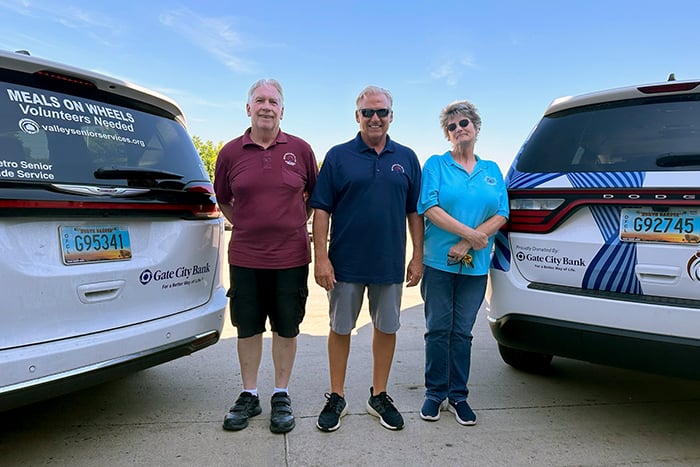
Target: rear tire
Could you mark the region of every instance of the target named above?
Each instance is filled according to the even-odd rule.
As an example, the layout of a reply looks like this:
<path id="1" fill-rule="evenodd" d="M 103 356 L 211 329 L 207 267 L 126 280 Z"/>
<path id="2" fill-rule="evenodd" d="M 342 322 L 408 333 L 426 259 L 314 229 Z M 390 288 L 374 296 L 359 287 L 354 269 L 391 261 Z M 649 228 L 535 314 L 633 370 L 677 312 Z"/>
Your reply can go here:
<path id="1" fill-rule="evenodd" d="M 498 346 L 499 352 L 504 362 L 517 369 L 533 373 L 541 374 L 546 373 L 550 370 L 550 366 L 553 356 L 548 354 L 526 351 L 505 346 L 499 343 Z"/>

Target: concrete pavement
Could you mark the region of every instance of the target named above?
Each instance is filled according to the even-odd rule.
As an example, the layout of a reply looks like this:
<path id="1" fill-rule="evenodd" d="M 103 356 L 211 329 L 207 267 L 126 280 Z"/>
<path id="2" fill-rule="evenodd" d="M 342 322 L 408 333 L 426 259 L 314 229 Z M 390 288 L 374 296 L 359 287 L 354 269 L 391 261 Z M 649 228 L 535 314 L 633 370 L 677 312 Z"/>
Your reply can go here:
<path id="1" fill-rule="evenodd" d="M 298 345 L 298 354 L 290 391 L 297 420 L 296 429 L 283 436 L 269 432 L 269 400 L 273 383 L 269 336 L 265 338 L 265 351 L 259 381 L 263 413 L 252 419 L 249 428 L 239 432 L 225 432 L 220 428 L 223 416 L 241 390 L 235 350 L 234 331 L 227 321 L 224 338 L 216 345 L 195 354 L 107 384 L 0 415 L 0 466 L 135 466 L 304 466 L 535 465 L 700 465 L 700 382 L 661 377 L 555 358 L 553 373 L 546 377 L 518 372 L 502 363 L 482 311 L 475 330 L 469 400 L 480 419 L 476 427 L 461 427 L 447 411 L 438 422 L 425 422 L 418 417 L 423 395 L 423 308 L 417 288 L 406 289 L 394 366 L 388 391 L 405 417 L 406 427 L 398 432 L 386 430 L 364 408 L 371 382 L 371 327 L 366 311 L 353 338 L 346 387 L 349 412 L 337 433 L 323 433 L 315 428 L 316 419 L 325 401 L 323 395 L 328 389 L 326 338 L 328 326 L 326 294 L 310 280 L 311 297 Z"/>

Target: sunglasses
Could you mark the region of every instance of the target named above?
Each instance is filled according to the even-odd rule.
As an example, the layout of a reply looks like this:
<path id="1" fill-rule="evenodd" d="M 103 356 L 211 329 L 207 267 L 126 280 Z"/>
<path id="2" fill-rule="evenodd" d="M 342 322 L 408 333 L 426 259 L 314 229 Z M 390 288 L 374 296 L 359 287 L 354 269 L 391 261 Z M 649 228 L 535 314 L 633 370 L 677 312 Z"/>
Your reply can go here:
<path id="1" fill-rule="evenodd" d="M 372 118 L 376 112 L 378 117 L 383 118 L 387 117 L 390 113 L 390 109 L 386 108 L 382 108 L 384 109 L 360 109 L 360 112 L 364 118 Z"/>
<path id="2" fill-rule="evenodd" d="M 464 128 L 468 126 L 470 122 L 470 120 L 465 118 L 466 119 L 463 119 L 458 122 L 460 127 Z M 454 131 L 457 127 L 457 123 L 452 123 L 447 126 L 448 131 L 450 132 Z"/>

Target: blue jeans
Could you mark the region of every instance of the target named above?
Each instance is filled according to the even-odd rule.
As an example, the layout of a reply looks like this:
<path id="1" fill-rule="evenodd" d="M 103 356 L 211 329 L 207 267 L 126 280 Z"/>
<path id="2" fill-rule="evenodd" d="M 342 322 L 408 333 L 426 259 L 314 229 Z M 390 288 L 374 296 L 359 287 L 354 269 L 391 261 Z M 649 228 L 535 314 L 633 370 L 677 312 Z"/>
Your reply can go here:
<path id="1" fill-rule="evenodd" d="M 421 286 L 421 294 L 423 298 L 426 324 L 425 343 L 425 397 L 440 403 L 448 397 L 450 401 L 457 402 L 466 400 L 468 393 L 467 385 L 470 369 L 472 334 L 472 329 L 485 294 L 487 282 L 487 275 L 471 276 L 452 273 L 425 266 Z"/>

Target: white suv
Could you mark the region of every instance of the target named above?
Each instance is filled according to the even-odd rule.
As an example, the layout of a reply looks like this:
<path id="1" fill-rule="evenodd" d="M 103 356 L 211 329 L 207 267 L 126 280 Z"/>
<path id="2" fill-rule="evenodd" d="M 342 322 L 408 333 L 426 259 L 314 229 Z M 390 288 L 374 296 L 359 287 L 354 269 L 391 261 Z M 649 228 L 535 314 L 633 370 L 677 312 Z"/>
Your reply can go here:
<path id="1" fill-rule="evenodd" d="M 492 287 L 487 300 L 489 321 L 503 360 L 514 367 L 532 371 L 545 371 L 554 355 L 615 366 L 693 378 L 700 377 L 700 81 L 669 81 L 663 83 L 617 89 L 555 100 L 522 147 L 507 176 L 510 202 L 510 222 L 498 235 L 490 277 Z"/>
<path id="2" fill-rule="evenodd" d="M 186 130 L 182 110 L 171 100 L 152 92 L 109 77 L 12 52 L 0 51 L 0 288 L 0 411 L 70 391 L 182 356 L 217 342 L 223 326 L 226 298 L 221 273 L 223 225 L 210 180 Z"/>

